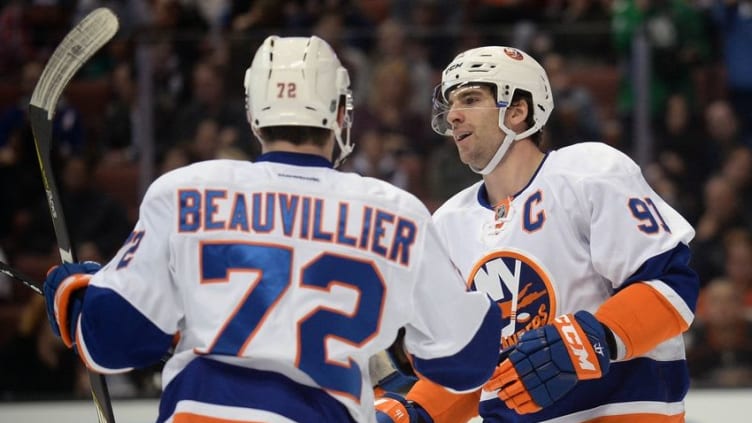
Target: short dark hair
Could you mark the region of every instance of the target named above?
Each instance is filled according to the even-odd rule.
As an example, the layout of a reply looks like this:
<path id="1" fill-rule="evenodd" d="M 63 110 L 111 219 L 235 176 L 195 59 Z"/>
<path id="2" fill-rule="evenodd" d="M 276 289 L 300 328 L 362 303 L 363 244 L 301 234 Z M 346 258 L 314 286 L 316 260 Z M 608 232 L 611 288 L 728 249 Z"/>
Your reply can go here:
<path id="1" fill-rule="evenodd" d="M 526 102 L 528 107 L 528 114 L 525 120 L 528 128 L 533 127 L 535 123 L 534 116 L 534 108 L 535 106 L 532 99 L 532 95 L 529 91 L 518 89 L 514 92 L 512 100 L 512 104 L 516 103 L 522 100 Z M 534 144 L 540 146 L 542 138 L 542 129 L 541 129 L 531 135 L 530 137 Z"/>
<path id="2" fill-rule="evenodd" d="M 296 126 L 288 125 L 286 126 L 274 126 L 259 128 L 259 132 L 264 141 L 271 142 L 271 141 L 282 140 L 288 141 L 296 145 L 300 145 L 308 143 L 312 143 L 318 146 L 324 146 L 331 135 L 332 129 L 306 126 Z"/>

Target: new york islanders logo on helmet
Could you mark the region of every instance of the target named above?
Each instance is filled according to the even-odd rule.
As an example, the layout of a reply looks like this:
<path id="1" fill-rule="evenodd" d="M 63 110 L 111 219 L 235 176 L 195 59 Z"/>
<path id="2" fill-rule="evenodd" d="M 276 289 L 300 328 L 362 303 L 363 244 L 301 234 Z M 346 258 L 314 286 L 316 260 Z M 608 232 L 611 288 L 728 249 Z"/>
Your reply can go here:
<path id="1" fill-rule="evenodd" d="M 503 48 L 505 54 L 512 59 L 520 61 L 524 59 L 524 57 L 520 51 L 516 49 L 508 47 L 504 47 L 504 50 Z"/>
<path id="2" fill-rule="evenodd" d="M 518 252 L 506 250 L 507 251 L 497 251 L 487 255 L 477 262 L 470 274 L 468 284 L 470 289 L 487 293 L 498 305 L 501 310 L 503 322 L 500 346 L 504 348 L 515 343 L 521 334 L 549 323 L 556 317 L 556 298 L 548 273 L 532 259 Z"/>

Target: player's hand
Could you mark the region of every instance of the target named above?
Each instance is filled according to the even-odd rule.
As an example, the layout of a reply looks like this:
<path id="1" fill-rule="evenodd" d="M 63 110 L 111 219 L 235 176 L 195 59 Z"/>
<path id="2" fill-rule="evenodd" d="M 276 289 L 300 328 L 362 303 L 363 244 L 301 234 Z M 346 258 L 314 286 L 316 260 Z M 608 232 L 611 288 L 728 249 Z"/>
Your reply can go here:
<path id="1" fill-rule="evenodd" d="M 66 346 L 72 347 L 77 322 L 83 303 L 83 293 L 92 275 L 100 269 L 101 265 L 92 261 L 76 263 L 67 263 L 52 267 L 48 272 L 43 287 L 46 303 L 46 307 L 48 319 L 54 333 L 62 339 Z"/>
<path id="2" fill-rule="evenodd" d="M 581 380 L 598 379 L 608 372 L 610 352 L 606 337 L 606 330 L 590 312 L 580 311 L 573 315 L 568 314 L 557 317 L 553 323 L 523 334 L 508 356 L 497 368 L 493 376 L 483 387 L 488 391 L 499 390 L 498 396 L 510 408 L 521 414 L 537 412 L 557 401 L 573 388 Z"/>
<path id="3" fill-rule="evenodd" d="M 406 400 L 403 396 L 395 393 L 388 392 L 376 400 L 375 404 L 377 423 L 433 423 L 432 419 L 424 409 L 414 402 Z"/>

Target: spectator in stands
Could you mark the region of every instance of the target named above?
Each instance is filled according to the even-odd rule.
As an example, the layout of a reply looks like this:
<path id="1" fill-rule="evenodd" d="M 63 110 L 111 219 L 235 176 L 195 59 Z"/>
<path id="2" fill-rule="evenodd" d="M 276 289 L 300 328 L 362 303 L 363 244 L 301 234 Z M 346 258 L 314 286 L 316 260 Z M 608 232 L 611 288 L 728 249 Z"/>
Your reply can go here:
<path id="1" fill-rule="evenodd" d="M 731 151 L 725 161 L 722 165 L 721 172 L 730 182 L 739 194 L 742 212 L 745 221 L 749 227 L 752 227 L 752 148 L 745 146 L 738 146 Z"/>
<path id="2" fill-rule="evenodd" d="M 709 163 L 712 171 L 719 171 L 723 163 L 737 146 L 742 145 L 752 147 L 752 138 L 746 138 L 741 132 L 738 118 L 730 104 L 727 100 L 715 100 L 707 105 L 704 111 L 705 131 L 706 138 L 704 142 L 710 146 L 703 157 L 703 161 Z"/>
<path id="3" fill-rule="evenodd" d="M 675 183 L 685 199 L 683 210 L 688 213 L 685 217 L 692 223 L 696 221 L 699 210 L 699 203 L 702 195 L 701 188 L 704 182 L 715 166 L 708 158 L 712 153 L 713 146 L 709 144 L 703 133 L 702 117 L 695 113 L 685 97 L 679 94 L 675 94 L 669 97 L 661 124 L 655 128 L 653 140 L 654 144 L 654 152 L 660 165 Z"/>
<path id="4" fill-rule="evenodd" d="M 368 86 L 370 75 L 369 73 L 371 65 L 366 54 L 360 49 L 349 44 L 349 40 L 346 38 L 345 17 L 339 10 L 333 9 L 328 9 L 323 11 L 313 26 L 313 35 L 319 36 L 330 44 L 346 69 L 348 69 L 352 83 L 353 99 L 357 104 L 367 98 Z"/>
<path id="5" fill-rule="evenodd" d="M 47 323 L 44 298 L 34 295 L 24 307 L 17 327 L 11 337 L 0 349 L 0 399 L 7 401 L 69 398 L 75 392 L 86 393 L 78 384 L 79 380 L 78 373 L 83 367 L 73 351 L 66 348 L 59 338 L 55 336 Z"/>
<path id="6" fill-rule="evenodd" d="M 737 294 L 742 299 L 743 309 L 742 313 L 746 319 L 752 321 L 752 234 L 748 228 L 738 228 L 733 230 L 728 231 L 724 239 L 724 244 L 725 258 L 724 267 L 726 278 L 733 283 Z"/>
<path id="7" fill-rule="evenodd" d="M 32 35 L 30 26 L 24 18 L 24 12 L 23 1 L 17 0 L 12 0 L 4 3 L 0 10 L 0 74 L 6 77 L 15 75 L 22 64 L 27 62 L 34 54 L 34 50 L 31 44 Z"/>
<path id="8" fill-rule="evenodd" d="M 408 140 L 407 151 L 424 157 L 428 155 L 436 140 L 436 136 L 430 133 L 430 128 L 426 129 L 425 120 L 421 115 L 413 111 L 406 100 L 415 97 L 415 87 L 412 83 L 412 65 L 402 58 L 396 57 L 388 59 L 383 59 L 374 66 L 371 80 L 369 93 L 365 107 L 361 107 L 357 117 L 357 121 L 353 129 L 355 138 L 363 131 L 375 128 L 383 128 L 390 132 L 406 134 Z"/>
<path id="9" fill-rule="evenodd" d="M 726 74 L 726 82 L 729 98 L 734 109 L 741 120 L 742 130 L 746 135 L 752 136 L 752 54 L 750 54 L 750 45 L 752 45 L 752 0 L 714 0 L 712 7 L 712 16 L 723 47 L 723 54 L 722 58 Z"/>
<path id="10" fill-rule="evenodd" d="M 121 63 L 115 67 L 110 76 L 111 83 L 112 97 L 106 108 L 104 120 L 106 131 L 101 137 L 99 147 L 103 150 L 102 162 L 112 165 L 116 165 L 135 161 L 138 148 L 133 143 L 133 130 L 134 122 L 137 117 L 137 89 L 131 63 Z"/>
<path id="11" fill-rule="evenodd" d="M 736 286 L 726 278 L 715 278 L 702 290 L 700 298 L 701 310 L 699 304 L 696 320 L 686 335 L 687 345 L 687 360 L 694 387 L 752 387 L 752 322 L 745 319 L 742 313 L 742 301 Z"/>
<path id="12" fill-rule="evenodd" d="M 161 159 L 158 163 L 158 170 L 157 174 L 161 175 L 167 172 L 189 164 L 191 163 L 191 156 L 187 148 L 183 145 L 177 145 L 168 149 L 163 155 Z"/>
<path id="13" fill-rule="evenodd" d="M 421 198 L 425 197 L 425 180 L 423 176 L 426 160 L 437 143 L 438 137 L 432 133 L 422 117 L 411 110 L 405 99 L 413 98 L 414 94 L 411 79 L 412 67 L 402 58 L 383 59 L 374 67 L 370 86 L 371 88 L 365 107 L 360 107 L 353 129 L 353 136 L 357 139 L 361 139 L 366 131 L 372 130 L 388 134 L 397 134 L 405 140 L 399 148 L 386 152 L 391 155 L 399 152 L 399 157 L 394 158 L 408 175 L 407 190 Z"/>
<path id="14" fill-rule="evenodd" d="M 229 16 L 230 22 L 230 27 L 233 32 L 240 33 L 257 30 L 263 30 L 273 28 L 285 28 L 284 7 L 281 7 L 279 0 L 261 0 L 252 2 L 233 0 L 231 4 Z"/>
<path id="15" fill-rule="evenodd" d="M 177 109 L 177 116 L 173 124 L 173 144 L 192 140 L 196 137 L 199 124 L 206 119 L 213 119 L 219 126 L 219 131 L 232 138 L 231 144 L 238 146 L 250 146 L 256 144 L 244 141 L 251 139 L 251 135 L 242 101 L 228 101 L 228 95 L 225 91 L 223 70 L 207 62 L 199 62 L 193 70 L 192 93 L 190 101 Z"/>
<path id="16" fill-rule="evenodd" d="M 397 84 L 408 84 L 410 92 L 407 96 L 404 91 L 399 101 L 401 104 L 400 109 L 408 109 L 411 114 L 422 117 L 424 122 L 429 118 L 430 106 L 425 103 L 425 98 L 431 98 L 433 87 L 433 72 L 428 59 L 427 54 L 417 42 L 407 35 L 405 25 L 395 19 L 389 18 L 380 23 L 377 29 L 375 45 L 369 56 L 373 69 L 373 75 L 371 79 L 371 98 L 377 92 L 393 84 L 382 76 L 376 74 L 383 68 L 382 62 L 392 63 L 401 62 L 409 71 L 406 75 L 401 71 L 391 68 L 397 72 Z M 418 124 L 417 128 L 422 128 L 426 125 Z M 357 130 L 357 123 L 353 129 Z"/>
<path id="17" fill-rule="evenodd" d="M 73 246 L 77 249 L 89 243 L 97 250 L 86 254 L 101 257 L 101 261 L 107 261 L 115 254 L 130 231 L 131 224 L 124 208 L 105 194 L 93 188 L 91 169 L 83 158 L 70 158 L 64 165 L 59 178 L 59 185 L 62 207 L 65 212 L 66 222 Z M 39 203 L 24 220 L 23 226 L 18 227 L 15 241 L 17 246 L 16 257 L 43 255 L 50 256 L 54 247 L 53 243 L 55 239 L 46 199 L 37 198 Z"/>
<path id="18" fill-rule="evenodd" d="M 186 146 L 190 154 L 192 163 L 193 162 L 215 159 L 218 152 L 221 146 L 220 137 L 221 126 L 215 119 L 206 117 L 200 120 L 196 128 L 194 136 L 192 140 Z M 228 140 L 228 144 L 232 145 L 234 138 L 237 134 L 231 134 L 232 138 Z"/>
<path id="19" fill-rule="evenodd" d="M 724 247 L 723 242 L 726 232 L 731 229 L 744 226 L 745 222 L 739 208 L 739 197 L 730 181 L 721 175 L 715 175 L 704 184 L 703 211 L 695 227 L 697 232 L 692 244 L 693 249 L 701 252 L 693 256 L 694 267 L 700 277 L 701 284 L 705 284 L 711 279 L 722 275 L 724 271 Z"/>
<path id="20" fill-rule="evenodd" d="M 432 69 L 440 69 L 454 57 L 455 53 L 453 46 L 455 41 L 454 32 L 449 29 L 453 26 L 461 32 L 465 32 L 466 28 L 458 28 L 457 24 L 460 17 L 462 8 L 456 1 L 438 0 L 403 1 L 401 16 L 396 18 L 410 27 L 411 33 L 409 39 L 413 40 L 422 57 L 424 56 Z M 393 11 L 399 6 L 392 4 Z"/>
<path id="21" fill-rule="evenodd" d="M 556 100 L 556 106 L 552 112 L 546 127 L 548 133 L 546 148 L 555 149 L 579 142 L 592 141 L 600 141 L 602 137 L 600 112 L 590 93 L 586 88 L 573 84 L 569 72 L 568 64 L 563 55 L 553 52 L 545 56 L 542 64 L 548 75 L 553 95 Z"/>
<path id="22" fill-rule="evenodd" d="M 407 172 L 400 165 L 399 155 L 404 151 L 406 141 L 403 137 L 389 133 L 383 129 L 371 128 L 362 133 L 359 138 L 357 146 L 353 155 L 344 165 L 344 169 L 352 171 L 364 176 L 368 176 L 387 181 L 403 189 L 409 189 L 409 180 Z"/>
<path id="23" fill-rule="evenodd" d="M 92 184 L 92 170 L 85 160 L 78 158 L 73 158 L 66 162 L 60 177 L 60 183 L 62 206 L 66 213 L 66 221 L 71 237 L 76 245 L 80 246 L 87 242 L 92 242 L 97 248 L 101 261 L 107 261 L 115 254 L 120 247 L 122 242 L 130 232 L 131 226 L 124 209 L 106 194 L 94 188 Z"/>
<path id="24" fill-rule="evenodd" d="M 522 21 L 540 21 L 544 18 L 541 12 L 544 8 L 546 1 L 542 0 L 524 1 L 479 0 L 479 1 L 462 2 L 464 6 L 464 12 L 470 24 L 481 25 L 513 25 Z"/>
<path id="25" fill-rule="evenodd" d="M 173 130 L 175 117 L 179 105 L 187 102 L 190 96 L 188 87 L 190 78 L 190 71 L 176 50 L 174 44 L 168 39 L 157 39 L 152 46 L 150 54 L 153 78 L 153 91 L 152 98 L 154 106 L 154 116 L 159 118 L 154 120 L 154 132 L 155 148 L 158 158 L 173 144 Z"/>
<path id="26" fill-rule="evenodd" d="M 590 28 L 609 23 L 611 16 L 612 0 L 601 1 L 597 0 L 546 0 L 542 10 L 547 24 L 562 25 L 573 28 Z M 561 31 L 556 37 L 556 50 L 565 55 L 571 60 L 592 60 L 593 52 L 598 52 L 599 59 L 603 59 L 611 63 L 614 58 L 614 53 L 611 47 L 608 37 L 590 36 L 584 36 L 578 31 Z"/>
<path id="27" fill-rule="evenodd" d="M 440 145 L 433 149 L 428 159 L 426 167 L 427 201 L 428 208 L 432 211 L 461 190 L 480 180 L 479 176 L 460 160 L 458 149 L 453 138 L 444 136 Z"/>
<path id="28" fill-rule="evenodd" d="M 16 99 L 11 106 L 0 112 L 0 191 L 2 195 L 0 210 L 0 241 L 9 238 L 23 220 L 23 216 L 38 204 L 43 189 L 33 137 L 28 120 L 28 106 L 31 94 L 43 68 L 40 62 L 32 61 L 24 64 L 18 82 L 20 97 Z M 82 152 L 84 143 L 82 122 L 79 112 L 70 106 L 61 98 L 53 123 L 54 157 L 68 155 Z M 8 254 L 12 256 L 16 247 L 13 243 L 9 242 Z"/>
<path id="29" fill-rule="evenodd" d="M 649 99 L 650 115 L 654 121 L 659 121 L 670 95 L 678 93 L 684 95 L 692 105 L 696 104 L 692 77 L 694 70 L 709 58 L 708 32 L 702 14 L 688 2 L 679 0 L 615 0 L 614 5 L 612 23 L 614 45 L 622 66 L 622 80 L 620 84 L 618 108 L 621 117 L 626 121 L 625 128 L 630 129 L 632 116 L 635 105 L 635 88 L 633 80 L 638 63 L 633 55 L 633 41 L 638 34 L 643 34 L 647 42 L 651 67 L 649 78 Z M 627 140 L 631 140 L 632 136 L 627 136 Z"/>
<path id="30" fill-rule="evenodd" d="M 18 142 L 34 145 L 32 135 L 28 128 L 28 108 L 32 93 L 43 70 L 43 63 L 36 61 L 29 61 L 22 66 L 20 84 L 21 92 L 17 102 L 12 106 L 0 113 L 0 149 L 10 144 L 14 137 L 18 137 Z M 65 95 L 60 97 L 57 106 L 53 126 L 53 136 L 55 140 L 54 148 L 63 158 L 83 154 L 85 149 L 84 128 L 80 113 L 66 101 Z"/>

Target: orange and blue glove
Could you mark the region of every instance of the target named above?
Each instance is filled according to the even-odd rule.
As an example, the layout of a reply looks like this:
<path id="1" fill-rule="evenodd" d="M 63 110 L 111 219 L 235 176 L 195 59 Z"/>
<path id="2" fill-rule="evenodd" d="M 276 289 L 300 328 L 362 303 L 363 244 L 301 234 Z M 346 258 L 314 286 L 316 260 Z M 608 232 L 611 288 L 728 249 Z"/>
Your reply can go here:
<path id="1" fill-rule="evenodd" d="M 586 311 L 580 311 L 574 314 L 568 314 L 557 317 L 552 323 L 523 334 L 516 345 L 508 350 L 508 357 L 501 362 L 491 379 L 483 386 L 486 391 L 499 390 L 498 396 L 510 408 L 521 414 L 537 412 L 559 400 L 581 380 L 598 379 L 608 372 L 610 361 L 610 353 L 614 344 L 611 332 L 590 313 Z"/>
<path id="2" fill-rule="evenodd" d="M 433 423 L 433 420 L 427 412 L 419 405 L 396 393 L 387 392 L 375 401 L 377 423 Z"/>
<path id="3" fill-rule="evenodd" d="M 92 275 L 100 269 L 101 265 L 92 261 L 75 263 L 65 263 L 51 268 L 48 272 L 43 287 L 46 303 L 46 307 L 48 319 L 54 333 L 61 338 L 67 347 L 73 347 L 77 322 L 83 306 L 83 295 Z"/>

